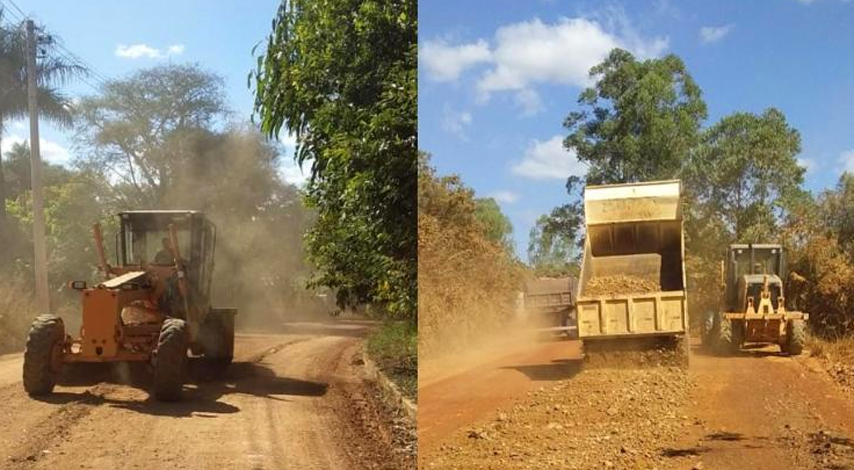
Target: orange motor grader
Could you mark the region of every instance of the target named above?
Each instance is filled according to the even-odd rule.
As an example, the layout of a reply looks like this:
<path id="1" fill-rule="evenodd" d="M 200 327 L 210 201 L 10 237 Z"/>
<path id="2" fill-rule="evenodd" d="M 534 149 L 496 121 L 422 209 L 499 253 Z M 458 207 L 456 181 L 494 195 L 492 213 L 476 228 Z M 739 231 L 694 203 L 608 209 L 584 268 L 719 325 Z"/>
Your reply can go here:
<path id="1" fill-rule="evenodd" d="M 82 293 L 82 324 L 77 339 L 67 335 L 62 319 L 53 315 L 41 315 L 31 324 L 24 357 L 23 385 L 31 396 L 50 394 L 65 364 L 72 363 L 147 362 L 153 368 L 153 393 L 158 400 L 171 401 L 180 399 L 185 378 L 189 351 L 222 365 L 230 363 L 233 357 L 235 308 L 211 308 L 210 292 L 214 263 L 216 228 L 200 211 L 128 211 L 119 213 L 120 229 L 116 236 L 117 265 L 111 266 L 107 261 L 100 227 L 96 224 L 93 229 L 100 267 L 106 279 L 92 286 L 83 281 L 71 281 L 68 286 Z"/>

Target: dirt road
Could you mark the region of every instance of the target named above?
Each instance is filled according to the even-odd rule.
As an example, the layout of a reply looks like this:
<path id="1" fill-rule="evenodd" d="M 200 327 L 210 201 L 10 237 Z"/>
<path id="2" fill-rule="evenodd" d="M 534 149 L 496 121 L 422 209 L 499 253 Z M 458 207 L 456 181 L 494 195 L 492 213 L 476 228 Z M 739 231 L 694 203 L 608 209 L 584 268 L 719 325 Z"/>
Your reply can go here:
<path id="1" fill-rule="evenodd" d="M 293 325 L 283 334 L 241 334 L 237 337 L 235 363 L 220 378 L 214 379 L 198 360 L 190 363 L 192 382 L 185 390 L 185 399 L 178 403 L 154 402 L 143 388 L 120 384 L 128 374 L 119 369 L 100 373 L 87 370 L 85 379 L 57 387 L 53 395 L 36 401 L 25 394 L 20 383 L 22 355 L 0 356 L 0 468 L 21 469 L 73 468 L 90 469 L 141 468 L 232 469 L 384 469 L 412 468 L 412 452 L 395 451 L 402 428 L 373 398 L 373 389 L 364 385 L 359 350 L 367 326 L 361 322 L 342 322 L 334 324 Z"/>
<path id="2" fill-rule="evenodd" d="M 420 391 L 420 411 L 431 409 L 431 388 L 441 384 L 443 396 L 473 395 L 476 401 L 499 406 L 473 406 L 472 401 L 444 399 L 432 404 L 432 416 L 458 416 L 459 420 L 437 420 L 435 425 L 420 419 L 421 452 L 418 460 L 428 469 L 524 469 L 602 468 L 675 469 L 854 469 L 854 399 L 837 387 L 812 357 L 786 358 L 771 348 L 748 350 L 736 357 L 725 358 L 706 355 L 695 348 L 689 370 L 665 367 L 637 369 L 579 369 L 577 348 L 564 343 L 564 353 L 547 343 L 433 384 Z M 531 357 L 545 359 L 541 364 L 552 364 L 551 377 L 521 373 Z M 474 380 L 491 377 L 496 380 Z"/>

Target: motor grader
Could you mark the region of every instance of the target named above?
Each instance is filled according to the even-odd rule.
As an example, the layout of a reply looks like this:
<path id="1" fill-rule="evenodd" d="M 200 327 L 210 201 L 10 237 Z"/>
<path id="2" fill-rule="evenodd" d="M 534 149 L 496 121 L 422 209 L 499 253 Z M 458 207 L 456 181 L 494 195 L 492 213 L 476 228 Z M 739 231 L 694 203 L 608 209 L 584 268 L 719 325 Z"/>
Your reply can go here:
<path id="1" fill-rule="evenodd" d="M 782 246 L 774 244 L 733 244 L 727 249 L 726 260 L 721 263 L 721 287 L 723 291 L 723 301 L 720 311 L 708 313 L 704 326 L 703 342 L 720 354 L 732 354 L 742 348 L 745 343 L 774 343 L 779 345 L 782 352 L 798 356 L 802 351 L 805 338 L 805 323 L 810 316 L 806 313 L 787 310 L 785 305 L 784 286 L 783 280 L 786 272 L 785 254 Z"/>
<path id="2" fill-rule="evenodd" d="M 105 279 L 90 287 L 85 281 L 70 281 L 69 287 L 80 292 L 82 305 L 82 325 L 76 339 L 67 333 L 62 319 L 54 315 L 41 315 L 31 324 L 24 357 L 23 382 L 25 390 L 34 397 L 51 393 L 66 364 L 85 363 L 143 362 L 150 364 L 153 374 L 153 394 L 158 400 L 171 401 L 180 399 L 185 380 L 189 351 L 221 366 L 230 363 L 233 357 L 235 308 L 212 308 L 210 296 L 217 228 L 200 211 L 159 211 L 124 211 L 118 214 L 119 230 L 116 236 L 116 265 L 107 262 L 100 225 L 94 225 L 93 232 L 100 270 Z"/>

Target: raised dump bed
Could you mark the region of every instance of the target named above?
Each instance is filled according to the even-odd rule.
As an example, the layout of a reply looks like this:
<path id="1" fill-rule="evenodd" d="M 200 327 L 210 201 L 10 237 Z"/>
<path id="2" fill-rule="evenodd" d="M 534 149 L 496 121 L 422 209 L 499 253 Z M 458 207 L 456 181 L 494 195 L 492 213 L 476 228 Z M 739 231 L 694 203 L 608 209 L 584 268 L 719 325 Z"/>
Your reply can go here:
<path id="1" fill-rule="evenodd" d="M 669 181 L 586 187 L 584 197 L 584 204 L 587 233 L 577 295 L 578 331 L 581 340 L 630 337 L 679 336 L 686 332 L 687 322 L 681 199 L 681 183 L 677 180 Z"/>

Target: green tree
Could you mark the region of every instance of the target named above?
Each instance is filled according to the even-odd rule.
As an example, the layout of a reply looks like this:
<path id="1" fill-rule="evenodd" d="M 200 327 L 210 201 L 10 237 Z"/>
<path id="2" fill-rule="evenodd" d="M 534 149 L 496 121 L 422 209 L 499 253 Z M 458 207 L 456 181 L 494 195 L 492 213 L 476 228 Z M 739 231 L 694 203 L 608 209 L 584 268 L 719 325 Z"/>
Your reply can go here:
<path id="1" fill-rule="evenodd" d="M 528 257 L 529 264 L 538 276 L 551 276 L 573 274 L 578 271 L 579 245 L 578 241 L 583 230 L 583 211 L 578 202 L 557 207 L 548 215 L 541 215 L 529 233 Z"/>
<path id="2" fill-rule="evenodd" d="M 8 26 L 3 22 L 4 14 L 0 8 L 0 139 L 9 121 L 27 116 L 28 110 L 28 82 L 26 52 L 26 39 L 24 33 L 24 23 Z M 38 79 L 37 92 L 40 117 L 46 118 L 60 125 L 70 125 L 72 120 L 71 99 L 59 91 L 58 87 L 77 77 L 88 74 L 86 68 L 74 62 L 70 62 L 53 47 L 55 43 L 42 46 L 42 58 L 37 61 L 36 70 Z M 4 178 L 0 177 L 0 243 L 3 242 L 8 229 L 6 206 L 7 190 Z M 0 156 L 0 175 L 4 175 L 2 157 Z"/>
<path id="3" fill-rule="evenodd" d="M 589 165 L 586 179 L 589 184 L 616 183 L 675 178 L 679 176 L 683 160 L 696 142 L 701 123 L 707 116 L 706 105 L 701 96 L 701 92 L 679 57 L 672 54 L 659 59 L 638 61 L 627 50 L 613 49 L 605 61 L 591 69 L 590 77 L 596 81 L 594 86 L 586 89 L 580 94 L 578 102 L 582 109 L 570 113 L 563 124 L 570 131 L 563 144 L 567 149 L 575 152 L 578 158 Z"/>
<path id="4" fill-rule="evenodd" d="M 492 198 L 477 198 L 475 201 L 475 216 L 483 227 L 487 238 L 504 247 L 511 255 L 514 251 L 512 237 L 513 229 L 512 224 L 507 216 L 502 212 L 500 207 L 496 201 Z"/>
<path id="5" fill-rule="evenodd" d="M 310 257 L 318 270 L 314 283 L 336 289 L 339 303 L 384 302 L 393 316 L 416 319 L 417 260 L 416 209 L 417 151 L 417 2 L 413 0 L 378 1 L 374 0 L 297 0 L 282 2 L 273 24 L 273 31 L 253 73 L 256 96 L 256 107 L 264 132 L 277 137 L 285 126 L 297 139 L 297 162 L 310 166 L 310 178 L 306 190 L 307 201 L 317 212 L 317 222 L 307 238 Z"/>
<path id="6" fill-rule="evenodd" d="M 694 230 L 707 229 L 713 224 L 717 226 L 714 230 L 725 238 L 725 243 L 740 242 L 764 242 L 775 238 L 788 206 L 805 196 L 802 187 L 805 169 L 798 165 L 796 155 L 801 151 L 799 132 L 790 127 L 781 111 L 771 108 L 759 115 L 739 112 L 722 118 L 719 122 L 704 132 L 701 143 L 692 154 L 685 173 L 685 187 L 692 204 L 690 225 L 694 225 Z M 708 242 L 708 235 L 695 238 Z"/>
<path id="7" fill-rule="evenodd" d="M 165 207 L 169 190 L 174 188 L 173 180 L 194 150 L 193 146 L 227 113 L 223 79 L 194 65 L 163 65 L 137 72 L 126 79 L 113 80 L 104 84 L 99 94 L 83 98 L 78 107 L 76 142 L 84 151 L 78 163 L 84 168 L 103 175 L 111 187 L 122 190 L 115 193 L 122 197 L 125 205 L 137 207 Z"/>

